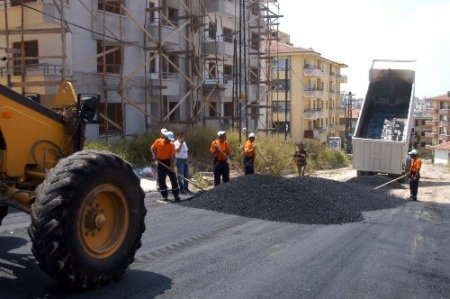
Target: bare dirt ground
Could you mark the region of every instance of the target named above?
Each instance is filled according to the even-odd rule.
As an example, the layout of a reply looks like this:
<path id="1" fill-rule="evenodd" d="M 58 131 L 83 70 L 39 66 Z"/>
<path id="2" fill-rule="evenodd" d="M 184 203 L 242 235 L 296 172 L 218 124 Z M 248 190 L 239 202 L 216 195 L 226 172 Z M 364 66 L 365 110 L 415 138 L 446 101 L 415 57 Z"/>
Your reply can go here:
<path id="1" fill-rule="evenodd" d="M 424 161 L 421 172 L 421 177 L 419 185 L 418 197 L 418 201 L 450 204 L 450 168 L 445 165 L 433 165 L 428 161 Z M 313 176 L 342 181 L 346 181 L 352 178 L 356 177 L 356 171 L 351 166 L 349 167 L 314 172 Z M 403 190 L 392 190 L 395 194 L 406 199 L 409 197 L 409 187 L 407 183 L 401 183 L 405 186 Z"/>

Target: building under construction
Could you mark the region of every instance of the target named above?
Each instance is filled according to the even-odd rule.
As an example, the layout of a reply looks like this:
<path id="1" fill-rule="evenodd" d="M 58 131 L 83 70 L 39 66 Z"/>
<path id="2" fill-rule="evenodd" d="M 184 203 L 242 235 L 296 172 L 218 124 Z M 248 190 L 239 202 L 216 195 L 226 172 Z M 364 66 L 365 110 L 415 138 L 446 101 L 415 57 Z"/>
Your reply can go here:
<path id="1" fill-rule="evenodd" d="M 167 125 L 216 127 L 222 129 L 237 128 L 262 129 L 271 127 L 268 117 L 261 117 L 263 108 L 270 107 L 270 61 L 276 53 L 273 49 L 266 49 L 266 41 L 277 37 L 278 5 L 275 0 L 197 0 L 93 0 L 5 0 L 0 2 L 0 82 L 25 95 L 33 96 L 44 103 L 56 91 L 61 80 L 71 81 L 79 93 L 101 95 L 99 125 L 90 125 L 87 134 L 90 139 L 112 136 L 121 136 L 141 133 L 150 128 Z"/>

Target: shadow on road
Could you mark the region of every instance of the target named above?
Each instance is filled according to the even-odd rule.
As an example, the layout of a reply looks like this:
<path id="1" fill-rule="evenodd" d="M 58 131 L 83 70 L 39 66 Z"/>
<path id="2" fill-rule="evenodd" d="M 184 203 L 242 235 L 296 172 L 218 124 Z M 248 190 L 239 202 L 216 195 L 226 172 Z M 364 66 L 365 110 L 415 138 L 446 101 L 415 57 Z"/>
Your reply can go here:
<path id="1" fill-rule="evenodd" d="M 420 181 L 419 186 L 426 187 L 433 187 L 446 186 L 450 187 L 450 182 L 446 181 L 443 181 L 429 180 L 421 178 Z"/>
<path id="2" fill-rule="evenodd" d="M 41 270 L 31 252 L 23 253 L 25 250 L 20 248 L 28 244 L 28 239 L 11 236 L 0 236 L 0 282 L 1 298 L 100 298 L 121 298 L 125 297 L 148 298 L 153 298 L 169 290 L 172 286 L 172 279 L 162 275 L 148 271 L 136 270 L 131 269 L 123 278 L 116 282 L 102 287 L 98 289 L 79 291 L 69 290 L 57 283 Z"/>

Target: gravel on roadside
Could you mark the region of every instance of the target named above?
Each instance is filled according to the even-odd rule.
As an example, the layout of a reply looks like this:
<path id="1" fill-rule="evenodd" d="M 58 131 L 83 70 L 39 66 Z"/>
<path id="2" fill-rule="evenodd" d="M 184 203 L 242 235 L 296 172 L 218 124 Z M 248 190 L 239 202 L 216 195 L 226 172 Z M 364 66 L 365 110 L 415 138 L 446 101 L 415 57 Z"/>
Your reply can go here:
<path id="1" fill-rule="evenodd" d="M 389 180 L 376 178 L 361 179 L 362 183 L 355 179 L 353 182 L 342 182 L 316 177 L 301 177 L 287 178 L 276 176 L 256 174 L 234 178 L 229 183 L 225 183 L 195 195 L 191 200 L 178 203 L 183 206 L 211 210 L 219 212 L 266 220 L 307 224 L 338 224 L 363 220 L 362 212 L 369 211 L 394 208 L 403 204 L 404 200 L 388 193 L 387 189 L 374 192 L 367 192 L 372 188 Z M 373 180 L 372 185 L 369 180 Z"/>

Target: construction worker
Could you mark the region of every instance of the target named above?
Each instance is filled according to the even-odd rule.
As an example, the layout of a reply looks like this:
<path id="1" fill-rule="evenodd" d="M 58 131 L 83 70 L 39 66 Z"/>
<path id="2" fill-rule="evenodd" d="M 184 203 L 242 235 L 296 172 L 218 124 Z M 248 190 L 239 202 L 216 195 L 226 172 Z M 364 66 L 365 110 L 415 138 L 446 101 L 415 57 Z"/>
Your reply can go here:
<path id="1" fill-rule="evenodd" d="M 188 147 L 184 138 L 184 132 L 177 132 L 177 138 L 175 142 L 174 141 L 176 152 L 176 163 L 178 175 L 178 183 L 180 190 L 182 194 L 188 193 L 192 193 L 188 187 L 188 182 L 187 178 L 189 177 L 189 166 Z"/>
<path id="2" fill-rule="evenodd" d="M 150 149 L 152 156 L 152 160 L 155 160 L 156 158 L 156 156 L 152 149 L 153 144 L 155 144 L 155 142 L 159 142 L 163 143 L 165 139 L 166 136 L 164 135 L 169 131 L 165 128 L 162 128 L 160 132 L 161 133 L 159 138 L 155 140 L 155 141 L 150 148 Z"/>
<path id="3" fill-rule="evenodd" d="M 244 146 L 244 169 L 245 175 L 254 174 L 254 165 L 256 154 L 256 146 L 254 143 L 256 137 L 255 133 L 250 133 L 246 142 Z"/>
<path id="4" fill-rule="evenodd" d="M 305 171 L 307 164 L 307 159 L 308 155 L 304 147 L 300 147 L 300 148 L 296 150 L 293 157 L 293 162 L 294 160 L 296 164 L 298 169 L 298 175 L 300 176 L 304 176 Z"/>
<path id="5" fill-rule="evenodd" d="M 410 200 L 415 201 L 417 201 L 417 196 L 419 183 L 421 166 L 422 166 L 422 162 L 420 158 L 418 157 L 418 153 L 416 149 L 413 149 L 408 153 L 411 158 L 410 166 L 408 171 L 408 175 L 410 191 Z"/>
<path id="6" fill-rule="evenodd" d="M 168 191 L 166 183 L 166 176 L 169 176 L 175 201 L 180 201 L 179 193 L 179 189 L 176 174 L 174 170 L 175 164 L 175 152 L 176 154 L 175 146 L 173 142 L 175 139 L 173 132 L 167 130 L 164 134 L 164 139 L 162 142 L 159 138 L 152 144 L 151 149 L 152 154 L 154 154 L 154 160 L 157 161 L 157 172 L 158 176 L 157 179 L 159 187 L 159 190 L 164 200 L 167 200 L 168 195 Z"/>
<path id="7" fill-rule="evenodd" d="M 218 131 L 217 136 L 219 137 L 211 143 L 210 147 L 210 151 L 213 156 L 214 170 L 214 185 L 216 186 L 220 184 L 220 179 L 222 175 L 223 182 L 229 182 L 230 178 L 230 171 L 228 162 L 228 158 L 230 157 L 232 151 L 231 146 L 227 140 L 226 131 Z"/>
<path id="8" fill-rule="evenodd" d="M 165 128 L 162 128 L 160 132 L 160 136 L 150 147 L 150 151 L 152 156 L 151 161 L 151 163 L 157 163 L 156 159 L 156 155 L 152 148 L 153 144 L 154 146 L 156 142 L 161 143 L 163 143 L 165 139 L 165 134 L 169 131 Z M 158 177 L 156 177 L 157 186 L 157 190 L 161 189 L 159 187 Z"/>

